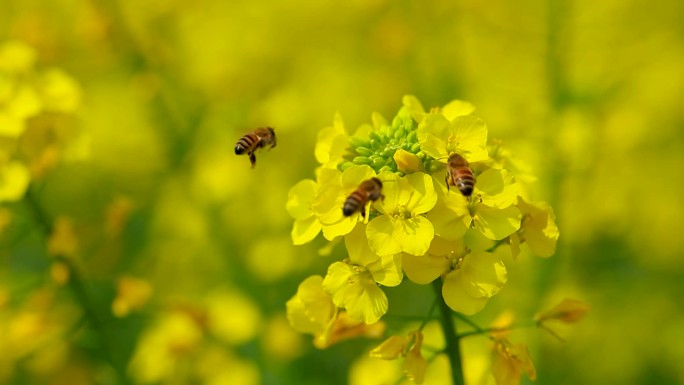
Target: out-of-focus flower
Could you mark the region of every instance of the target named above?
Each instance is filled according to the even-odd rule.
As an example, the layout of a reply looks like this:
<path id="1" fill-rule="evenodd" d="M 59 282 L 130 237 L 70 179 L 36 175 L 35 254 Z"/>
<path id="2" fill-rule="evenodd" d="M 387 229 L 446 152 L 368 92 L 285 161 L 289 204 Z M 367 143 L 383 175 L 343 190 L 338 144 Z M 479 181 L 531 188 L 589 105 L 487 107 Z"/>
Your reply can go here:
<path id="1" fill-rule="evenodd" d="M 117 197 L 111 202 L 107 208 L 105 216 L 105 231 L 109 237 L 114 238 L 120 235 L 133 210 L 133 204 L 131 200 L 125 197 Z"/>
<path id="2" fill-rule="evenodd" d="M 52 231 L 48 240 L 47 249 L 49 255 L 72 258 L 76 256 L 79 248 L 79 242 L 75 232 L 73 222 L 70 218 L 64 217 L 59 217 L 55 219 Z"/>
<path id="3" fill-rule="evenodd" d="M 30 181 L 30 173 L 25 165 L 16 161 L 12 161 L 5 163 L 0 161 L 0 202 L 7 201 L 17 201 L 22 199 L 28 188 Z"/>
<path id="4" fill-rule="evenodd" d="M 386 312 L 388 307 L 387 297 L 378 284 L 386 286 L 396 286 L 401 283 L 403 276 L 401 268 L 401 254 L 388 255 L 380 257 L 370 249 L 366 235 L 366 225 L 358 224 L 354 230 L 345 237 L 345 243 L 350 258 L 342 262 L 335 262 L 329 266 L 328 272 L 323 282 L 323 289 L 332 296 L 333 303 L 338 307 L 345 308 L 352 318 L 370 324 L 377 322 Z"/>
<path id="5" fill-rule="evenodd" d="M 384 200 L 375 205 L 381 214 L 369 222 L 366 232 L 371 249 L 380 255 L 388 255 L 404 252 L 414 255 L 423 255 L 428 249 L 434 234 L 434 230 L 430 221 L 422 215 L 432 209 L 436 202 L 437 198 L 430 175 L 422 173 L 414 173 L 403 177 L 393 174 L 382 174 Z"/>
<path id="6" fill-rule="evenodd" d="M 517 255 L 516 251 L 519 244 L 523 243 L 528 245 L 533 254 L 540 257 L 549 257 L 554 254 L 559 234 L 559 230 L 555 223 L 552 209 L 545 202 L 541 202 L 532 204 L 525 201 L 522 197 L 518 197 L 518 202 L 517 206 L 520 210 L 522 214 L 522 221 L 520 229 L 515 233 L 511 235 L 511 245 L 513 246 L 514 256 Z"/>
<path id="7" fill-rule="evenodd" d="M 526 374 L 530 380 L 536 380 L 536 370 L 530 356 L 526 346 L 523 344 L 514 345 L 506 339 L 495 341 L 494 350 L 494 356 L 492 366 L 492 373 L 496 381 L 497 385 L 519 385 L 522 374 Z"/>
<path id="8" fill-rule="evenodd" d="M 289 323 L 287 318 L 282 313 L 268 319 L 265 324 L 261 340 L 261 345 L 263 349 L 270 357 L 284 361 L 290 361 L 302 354 L 303 350 L 302 337 Z"/>
<path id="9" fill-rule="evenodd" d="M 347 312 L 341 311 L 335 306 L 330 295 L 323 290 L 323 278 L 319 276 L 310 276 L 301 283 L 295 296 L 287 302 L 287 317 L 291 326 L 300 333 L 310 334 L 314 335 L 314 346 L 323 349 L 343 340 L 360 337 L 377 338 L 381 336 L 385 329 L 384 323 L 380 322 L 369 324 L 364 323 L 349 316 Z"/>
<path id="10" fill-rule="evenodd" d="M 566 298 L 558 304 L 548 311 L 535 315 L 535 320 L 540 324 L 551 321 L 558 321 L 564 323 L 570 324 L 578 322 L 583 318 L 590 309 L 589 305 L 580 301 Z"/>
<path id="11" fill-rule="evenodd" d="M 210 333 L 221 340 L 233 345 L 237 345 L 245 343 L 255 338 L 261 329 L 262 321 L 261 311 L 250 297 L 240 291 L 233 289 L 219 289 L 214 292 L 209 294 L 206 300 L 207 318 L 207 328 Z M 239 314 L 239 317 L 234 315 Z"/>
<path id="12" fill-rule="evenodd" d="M 173 378 L 176 374 L 179 365 L 198 349 L 203 337 L 203 333 L 201 327 L 192 316 L 185 312 L 173 311 L 162 315 L 160 319 L 146 330 L 139 339 L 128 369 L 133 378 L 139 383 L 147 384 L 156 383 Z"/>
<path id="13" fill-rule="evenodd" d="M 152 294 L 153 289 L 151 284 L 146 280 L 130 276 L 122 276 L 117 279 L 116 286 L 116 296 L 111 305 L 113 314 L 118 317 L 126 317 L 130 312 L 142 309 L 148 302 Z"/>
<path id="14" fill-rule="evenodd" d="M 316 275 L 307 278 L 301 282 L 295 295 L 286 304 L 288 321 L 293 328 L 301 333 L 313 335 L 315 342 L 327 340 L 327 334 L 337 316 L 337 308 L 334 304 L 331 297 L 323 289 L 323 277 Z"/>
<path id="15" fill-rule="evenodd" d="M 423 341 L 423 334 L 417 330 L 411 332 L 405 336 L 392 336 L 387 339 L 381 344 L 370 352 L 370 357 L 388 360 L 393 360 L 403 356 L 402 368 L 406 376 L 415 384 L 422 384 L 424 380 L 427 363 L 426 359 L 422 356 L 421 349 Z"/>
<path id="16" fill-rule="evenodd" d="M 342 341 L 361 337 L 375 339 L 380 338 L 384 333 L 387 327 L 385 323 L 381 321 L 370 324 L 354 319 L 346 311 L 339 311 L 331 327 L 327 332 L 325 338 L 318 339 L 314 341 L 314 346 L 320 349 L 323 349 Z"/>
<path id="17" fill-rule="evenodd" d="M 198 354 L 197 363 L 193 368 L 194 372 L 188 374 L 195 376 L 200 383 L 210 385 L 227 385 L 231 384 L 250 385 L 257 385 L 262 383 L 261 375 L 256 363 L 237 356 L 230 351 L 224 348 L 215 346 L 204 349 Z M 173 380 L 178 381 L 177 377 Z"/>

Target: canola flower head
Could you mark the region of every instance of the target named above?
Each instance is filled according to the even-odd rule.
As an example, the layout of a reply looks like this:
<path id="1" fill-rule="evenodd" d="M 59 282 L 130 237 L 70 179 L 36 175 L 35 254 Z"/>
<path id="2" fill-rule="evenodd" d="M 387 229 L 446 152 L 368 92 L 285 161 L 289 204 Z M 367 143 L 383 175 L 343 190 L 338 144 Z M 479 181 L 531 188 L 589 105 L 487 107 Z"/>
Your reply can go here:
<path id="1" fill-rule="evenodd" d="M 473 114 L 475 107 L 467 101 L 455 100 L 436 108 L 426 109 L 415 96 L 406 95 L 396 115 L 390 120 L 377 113 L 351 133 L 337 114 L 332 125 L 319 132 L 315 155 L 320 165 L 315 172 L 315 179 L 302 180 L 290 189 L 286 209 L 294 221 L 292 235 L 293 243 L 299 245 L 313 240 L 320 234 L 332 244 L 344 239 L 345 254 L 330 263 L 325 276 L 317 278 L 310 291 L 316 293 L 316 301 L 305 301 L 301 284 L 295 297 L 288 302 L 288 318 L 296 330 L 320 336 L 328 336 L 340 313 L 363 326 L 378 323 L 388 311 L 390 304 L 383 288 L 401 285 L 404 274 L 415 284 L 426 285 L 441 279 L 441 299 L 454 311 L 468 315 L 481 311 L 490 299 L 503 289 L 508 279 L 503 259 L 507 248 L 512 254 L 524 244 L 540 256 L 552 255 L 558 235 L 552 212 L 544 203 L 528 203 L 523 197 L 524 182 L 517 179 L 520 169 L 507 169 L 514 158 L 510 151 L 488 143 L 488 127 L 484 121 Z M 403 370 L 417 384 L 423 378 L 427 362 L 420 354 L 416 334 L 409 337 L 391 337 L 371 354 L 386 359 L 404 357 Z M 467 197 L 455 186 L 449 186 L 448 159 L 454 153 L 465 158 L 475 180 L 473 192 Z M 362 182 L 375 177 L 381 182 L 381 196 L 373 201 L 364 201 L 365 217 L 360 208 L 347 217 L 342 210 L 345 203 Z M 318 317 L 303 316 L 314 303 L 324 309 Z M 315 345 L 325 347 L 327 339 L 320 339 Z"/>

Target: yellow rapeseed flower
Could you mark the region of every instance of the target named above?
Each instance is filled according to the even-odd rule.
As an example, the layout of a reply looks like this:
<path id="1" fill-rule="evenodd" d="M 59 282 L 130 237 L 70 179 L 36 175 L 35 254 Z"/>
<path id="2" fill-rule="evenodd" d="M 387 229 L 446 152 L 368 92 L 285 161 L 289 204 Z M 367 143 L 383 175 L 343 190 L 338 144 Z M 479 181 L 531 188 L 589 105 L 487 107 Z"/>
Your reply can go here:
<path id="1" fill-rule="evenodd" d="M 383 183 L 384 200 L 375 205 L 381 214 L 369 222 L 367 229 L 368 239 L 371 249 L 380 255 L 387 255 L 405 252 L 414 255 L 423 255 L 428 249 L 434 235 L 434 229 L 432 223 L 423 215 L 433 208 L 437 200 L 437 195 L 434 190 L 433 183 L 429 175 L 422 173 L 415 173 L 402 177 L 395 174 L 386 173 L 379 176 Z"/>
<path id="2" fill-rule="evenodd" d="M 366 239 L 366 225 L 358 224 L 354 230 L 345 237 L 345 243 L 350 258 L 342 262 L 335 262 L 331 264 L 323 283 L 324 290 L 331 295 L 336 307 L 345 308 L 351 317 L 369 324 L 375 323 L 386 313 L 388 306 L 388 301 L 384 292 L 377 285 L 396 286 L 401 283 L 403 276 L 401 268 L 401 254 L 386 255 L 381 257 L 371 250 Z"/>

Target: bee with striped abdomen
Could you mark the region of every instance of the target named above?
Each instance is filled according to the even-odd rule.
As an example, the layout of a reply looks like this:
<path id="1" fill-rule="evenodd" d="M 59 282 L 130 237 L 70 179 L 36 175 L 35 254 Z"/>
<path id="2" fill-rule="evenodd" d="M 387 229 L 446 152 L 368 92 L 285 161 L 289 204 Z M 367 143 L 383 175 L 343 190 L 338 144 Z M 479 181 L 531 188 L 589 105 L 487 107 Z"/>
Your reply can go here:
<path id="1" fill-rule="evenodd" d="M 365 209 L 368 202 L 371 202 L 384 197 L 381 193 L 382 185 L 381 181 L 375 177 L 364 181 L 359 185 L 357 189 L 348 196 L 343 206 L 343 212 L 344 216 L 348 217 L 360 210 L 361 216 L 365 218 Z"/>
<path id="2" fill-rule="evenodd" d="M 456 186 L 465 197 L 469 197 L 472 193 L 475 185 L 476 180 L 470 167 L 469 164 L 464 157 L 459 154 L 455 153 L 450 155 L 447 164 L 447 171 L 445 179 L 448 191 L 450 186 Z"/>
<path id="3" fill-rule="evenodd" d="M 268 146 L 273 149 L 276 145 L 276 137 L 273 128 L 269 127 L 262 128 L 258 128 L 252 132 L 246 134 L 241 138 L 238 141 L 235 148 L 235 154 L 237 155 L 248 154 L 253 169 L 256 162 L 255 151 Z"/>

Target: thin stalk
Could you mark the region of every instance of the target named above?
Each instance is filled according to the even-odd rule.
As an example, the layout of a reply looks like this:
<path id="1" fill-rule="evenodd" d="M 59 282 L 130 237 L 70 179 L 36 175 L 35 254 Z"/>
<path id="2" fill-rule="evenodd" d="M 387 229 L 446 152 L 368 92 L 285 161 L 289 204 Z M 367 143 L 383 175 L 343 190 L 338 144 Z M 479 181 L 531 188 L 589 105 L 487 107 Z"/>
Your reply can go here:
<path id="1" fill-rule="evenodd" d="M 452 316 L 453 312 L 444 301 L 442 295 L 442 284 L 441 280 L 434 280 L 433 285 L 441 314 L 440 322 L 443 330 L 446 346 L 444 351 L 449 359 L 452 371 L 452 383 L 455 385 L 465 385 L 464 379 L 461 354 L 459 340 L 454 322 Z"/>
<path id="2" fill-rule="evenodd" d="M 88 288 L 80 273 L 72 260 L 64 256 L 55 256 L 53 260 L 63 264 L 69 270 L 69 276 L 68 285 L 84 312 L 84 318 L 97 332 L 98 340 L 108 362 L 114 370 L 118 379 L 118 383 L 127 384 L 128 381 L 124 372 L 117 361 L 110 342 L 110 332 L 104 324 L 94 305 L 89 293 Z M 33 190 L 29 188 L 24 199 L 34 217 L 37 225 L 41 227 L 46 240 L 53 231 L 52 220 L 40 204 Z"/>
<path id="3" fill-rule="evenodd" d="M 533 321 L 529 323 L 522 323 L 513 325 L 506 327 L 497 327 L 483 328 L 479 328 L 473 331 L 465 332 L 457 335 L 459 339 L 471 336 L 489 333 L 492 332 L 501 332 L 508 331 L 516 329 L 538 327 L 537 323 Z"/>

